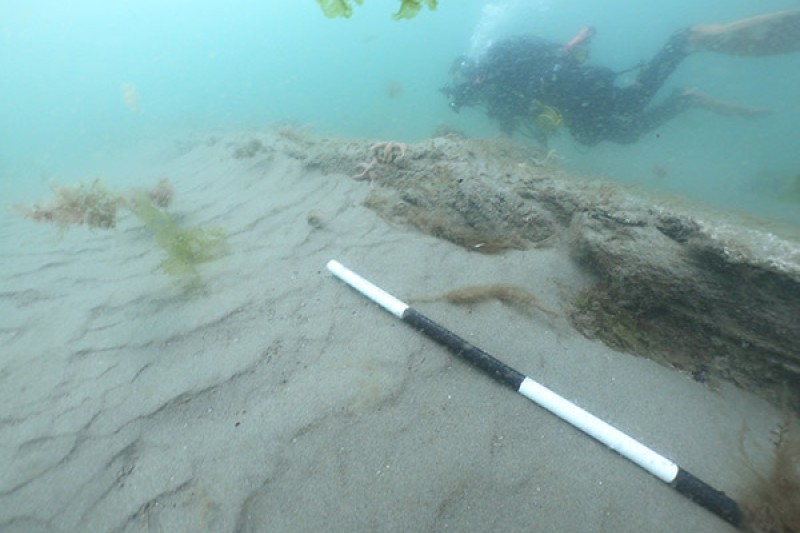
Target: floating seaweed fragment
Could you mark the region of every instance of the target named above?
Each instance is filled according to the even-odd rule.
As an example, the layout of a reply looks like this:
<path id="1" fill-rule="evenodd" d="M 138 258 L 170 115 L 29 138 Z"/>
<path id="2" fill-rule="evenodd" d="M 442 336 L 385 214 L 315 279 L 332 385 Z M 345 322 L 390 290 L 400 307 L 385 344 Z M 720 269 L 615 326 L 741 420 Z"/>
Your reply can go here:
<path id="1" fill-rule="evenodd" d="M 364 0 L 316 0 L 326 16 L 330 18 L 341 17 L 349 18 L 352 14 L 352 1 L 361 6 Z M 400 9 L 392 16 L 396 20 L 407 18 L 413 18 L 422 9 L 423 5 L 427 6 L 430 10 L 435 10 L 439 0 L 400 0 L 401 4 Z"/>
<path id="2" fill-rule="evenodd" d="M 127 107 L 130 112 L 134 113 L 138 113 L 138 93 L 135 85 L 131 83 L 125 82 L 121 84 L 122 97 L 124 105 Z"/>

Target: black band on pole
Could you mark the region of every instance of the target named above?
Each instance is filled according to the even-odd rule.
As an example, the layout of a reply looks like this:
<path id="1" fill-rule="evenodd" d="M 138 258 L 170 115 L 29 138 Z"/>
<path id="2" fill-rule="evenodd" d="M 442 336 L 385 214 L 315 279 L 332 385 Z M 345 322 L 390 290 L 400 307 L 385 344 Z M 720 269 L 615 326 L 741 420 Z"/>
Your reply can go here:
<path id="1" fill-rule="evenodd" d="M 441 326 L 410 307 L 404 311 L 401 319 L 424 333 L 429 337 L 452 350 L 456 354 L 480 369 L 496 380 L 510 387 L 515 391 L 519 390 L 520 385 L 526 376 L 506 365 L 489 354 Z"/>
<path id="2" fill-rule="evenodd" d="M 734 526 L 738 527 L 742 525 L 743 518 L 741 510 L 737 502 L 730 498 L 722 491 L 718 491 L 690 473 L 682 468 L 680 468 L 673 484 L 676 490 L 696 503 L 716 514 Z"/>

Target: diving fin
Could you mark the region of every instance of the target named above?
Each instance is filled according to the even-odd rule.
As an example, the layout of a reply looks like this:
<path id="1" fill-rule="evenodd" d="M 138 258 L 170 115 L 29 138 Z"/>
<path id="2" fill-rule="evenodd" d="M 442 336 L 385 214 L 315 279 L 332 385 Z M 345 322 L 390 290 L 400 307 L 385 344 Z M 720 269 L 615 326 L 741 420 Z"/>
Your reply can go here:
<path id="1" fill-rule="evenodd" d="M 717 52 L 741 56 L 761 56 L 783 54 L 800 50 L 800 8 L 755 16 L 730 23 L 717 25 L 698 25 L 690 28 L 689 41 L 693 51 Z"/>

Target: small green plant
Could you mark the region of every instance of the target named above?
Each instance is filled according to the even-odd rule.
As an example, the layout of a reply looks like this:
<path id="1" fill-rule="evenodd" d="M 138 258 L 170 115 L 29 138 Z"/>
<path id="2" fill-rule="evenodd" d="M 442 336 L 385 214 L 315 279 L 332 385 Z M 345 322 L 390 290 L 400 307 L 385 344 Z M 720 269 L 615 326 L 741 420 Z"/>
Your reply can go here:
<path id="1" fill-rule="evenodd" d="M 55 224 L 63 232 L 71 226 L 85 225 L 92 229 L 111 229 L 116 227 L 118 210 L 127 209 L 142 222 L 166 255 L 160 264 L 165 274 L 188 277 L 192 286 L 200 285 L 200 277 L 196 265 L 217 259 L 226 253 L 225 232 L 219 228 L 181 227 L 166 209 L 172 201 L 174 191 L 166 179 L 162 179 L 157 186 L 149 190 L 136 190 L 124 195 L 113 192 L 102 184 L 98 178 L 87 184 L 83 183 L 75 186 L 65 186 L 53 185 L 54 197 L 49 203 L 17 207 L 17 211 L 27 218 L 37 221 Z"/>

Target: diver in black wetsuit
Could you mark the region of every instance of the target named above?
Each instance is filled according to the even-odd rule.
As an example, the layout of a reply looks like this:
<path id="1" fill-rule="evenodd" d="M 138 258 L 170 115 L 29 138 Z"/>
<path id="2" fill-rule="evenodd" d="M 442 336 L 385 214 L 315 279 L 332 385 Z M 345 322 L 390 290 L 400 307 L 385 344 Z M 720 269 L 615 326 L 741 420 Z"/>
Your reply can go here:
<path id="1" fill-rule="evenodd" d="M 450 107 L 456 111 L 465 106 L 485 106 L 488 115 L 499 122 L 501 129 L 509 135 L 521 129 L 542 142 L 563 122 L 576 140 L 585 145 L 594 145 L 602 141 L 629 144 L 693 106 L 704 107 L 724 114 L 750 116 L 769 114 L 769 110 L 740 106 L 720 101 L 692 90 L 677 89 L 662 102 L 650 106 L 652 99 L 681 61 L 693 52 L 708 51 L 755 56 L 790 52 L 800 48 L 800 8 L 718 26 L 696 26 L 676 32 L 656 56 L 641 68 L 633 84 L 623 87 L 615 85 L 616 74 L 609 68 L 585 65 L 586 48 L 595 31 L 587 27 L 565 47 L 536 37 L 514 37 L 494 44 L 478 63 L 459 58 L 451 71 L 457 80 L 441 90 L 448 96 Z"/>

